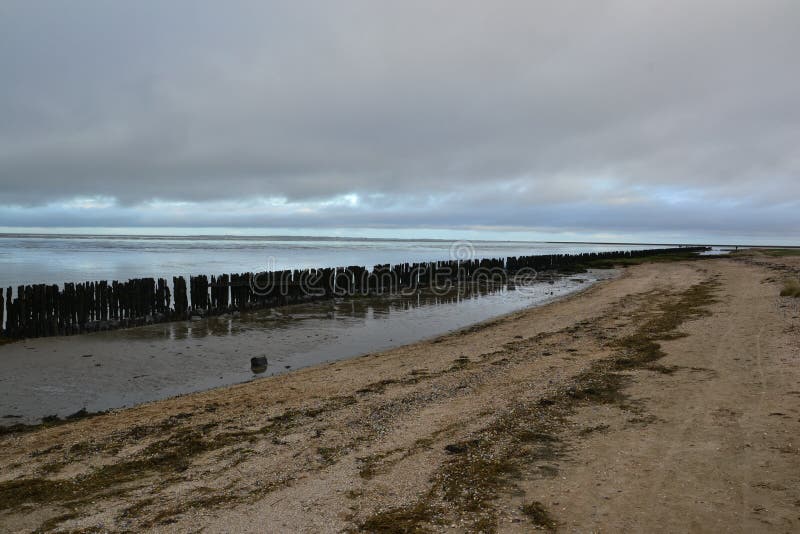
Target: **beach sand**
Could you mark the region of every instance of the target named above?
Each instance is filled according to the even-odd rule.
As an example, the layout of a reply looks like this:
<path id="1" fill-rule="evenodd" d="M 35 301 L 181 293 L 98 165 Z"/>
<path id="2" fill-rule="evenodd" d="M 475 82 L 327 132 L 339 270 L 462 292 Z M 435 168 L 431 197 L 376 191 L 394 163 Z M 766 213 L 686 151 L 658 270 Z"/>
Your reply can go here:
<path id="1" fill-rule="evenodd" d="M 534 528 L 564 531 L 678 531 L 783 532 L 800 530 L 800 299 L 778 297 L 784 277 L 800 272 L 800 257 L 774 258 L 755 254 L 688 262 L 646 264 L 628 268 L 622 276 L 555 303 L 522 311 L 431 340 L 245 384 L 164 400 L 83 420 L 0 437 L 0 530 L 223 532 L 478 532 L 527 532 Z"/>

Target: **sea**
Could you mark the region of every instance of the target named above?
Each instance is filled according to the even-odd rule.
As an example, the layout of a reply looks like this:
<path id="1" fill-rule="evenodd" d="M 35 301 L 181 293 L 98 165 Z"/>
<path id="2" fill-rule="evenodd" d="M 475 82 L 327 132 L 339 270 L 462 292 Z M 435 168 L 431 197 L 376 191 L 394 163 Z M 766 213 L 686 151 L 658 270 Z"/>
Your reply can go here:
<path id="1" fill-rule="evenodd" d="M 0 234 L 0 288 L 37 283 L 56 284 L 71 282 L 124 280 L 145 277 L 170 279 L 174 276 L 207 275 L 274 270 L 391 264 L 473 258 L 503 258 L 508 256 L 560 254 L 655 248 L 659 245 L 635 245 L 501 241 L 394 240 L 386 239 L 265 236 L 260 237 L 224 236 L 191 236 Z"/>

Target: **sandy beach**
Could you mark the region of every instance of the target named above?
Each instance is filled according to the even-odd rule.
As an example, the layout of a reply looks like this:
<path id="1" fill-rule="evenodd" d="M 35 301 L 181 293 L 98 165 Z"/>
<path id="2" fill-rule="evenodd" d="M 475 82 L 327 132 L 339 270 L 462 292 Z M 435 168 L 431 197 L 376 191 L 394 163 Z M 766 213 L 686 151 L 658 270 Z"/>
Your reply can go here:
<path id="1" fill-rule="evenodd" d="M 529 532 L 532 528 L 563 531 L 675 531 L 788 532 L 800 529 L 800 300 L 778 296 L 785 276 L 800 273 L 800 257 L 774 257 L 751 253 L 727 258 L 645 264 L 626 268 L 623 275 L 546 306 L 524 310 L 431 340 L 243 384 L 155 402 L 86 419 L 0 436 L 0 530 L 8 532 L 56 531 L 273 532 Z"/>

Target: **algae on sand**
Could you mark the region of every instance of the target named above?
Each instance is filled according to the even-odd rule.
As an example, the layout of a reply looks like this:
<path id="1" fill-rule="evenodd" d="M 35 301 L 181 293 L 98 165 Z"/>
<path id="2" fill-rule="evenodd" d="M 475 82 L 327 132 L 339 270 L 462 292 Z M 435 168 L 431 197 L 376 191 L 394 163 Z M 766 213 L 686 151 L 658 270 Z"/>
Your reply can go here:
<path id="1" fill-rule="evenodd" d="M 780 293 L 780 296 L 787 297 L 800 298 L 800 281 L 794 279 L 786 281 L 783 288 Z"/>

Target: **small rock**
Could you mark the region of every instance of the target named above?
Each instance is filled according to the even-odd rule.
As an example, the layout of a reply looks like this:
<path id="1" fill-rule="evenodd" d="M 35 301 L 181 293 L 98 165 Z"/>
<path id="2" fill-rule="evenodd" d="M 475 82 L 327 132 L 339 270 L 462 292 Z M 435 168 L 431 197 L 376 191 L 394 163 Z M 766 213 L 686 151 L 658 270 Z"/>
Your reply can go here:
<path id="1" fill-rule="evenodd" d="M 266 371 L 268 364 L 268 359 L 264 356 L 259 357 L 251 357 L 251 370 L 255 373 L 262 373 Z"/>

